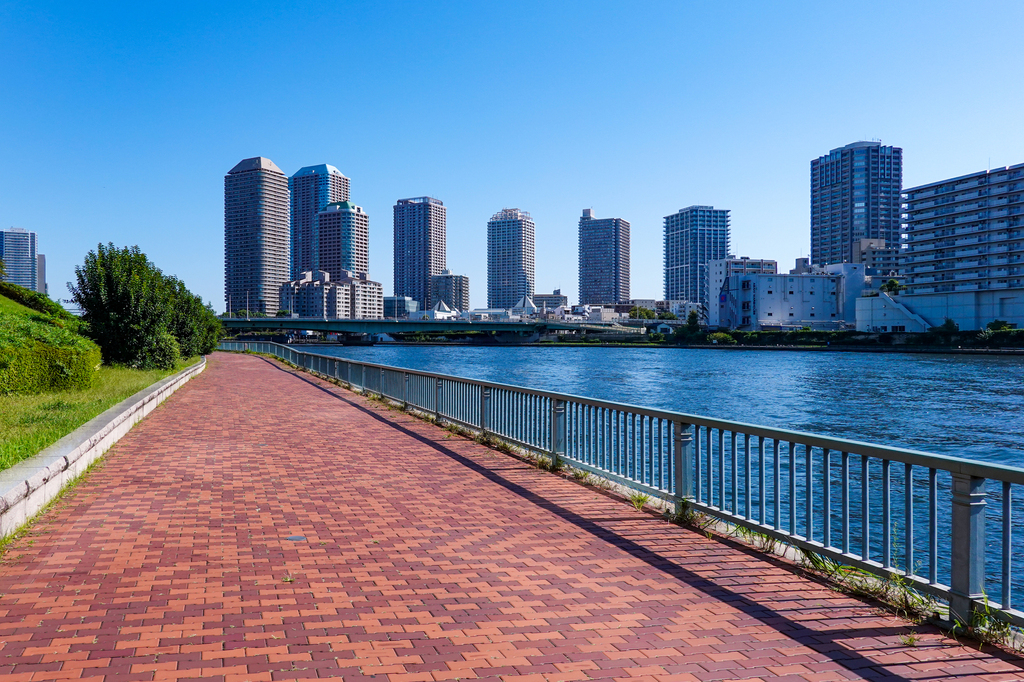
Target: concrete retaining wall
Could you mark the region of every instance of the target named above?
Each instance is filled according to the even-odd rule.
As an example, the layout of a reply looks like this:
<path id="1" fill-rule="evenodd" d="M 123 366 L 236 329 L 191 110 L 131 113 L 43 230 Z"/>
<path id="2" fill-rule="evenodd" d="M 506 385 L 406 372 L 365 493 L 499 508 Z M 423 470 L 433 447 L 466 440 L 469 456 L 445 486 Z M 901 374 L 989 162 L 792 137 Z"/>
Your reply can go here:
<path id="1" fill-rule="evenodd" d="M 80 475 L 138 422 L 180 387 L 204 370 L 207 361 L 203 358 L 198 363 L 139 392 L 102 413 L 36 455 L 0 473 L 0 537 L 6 537 L 22 526 L 43 507 L 57 496 L 62 488 Z"/>

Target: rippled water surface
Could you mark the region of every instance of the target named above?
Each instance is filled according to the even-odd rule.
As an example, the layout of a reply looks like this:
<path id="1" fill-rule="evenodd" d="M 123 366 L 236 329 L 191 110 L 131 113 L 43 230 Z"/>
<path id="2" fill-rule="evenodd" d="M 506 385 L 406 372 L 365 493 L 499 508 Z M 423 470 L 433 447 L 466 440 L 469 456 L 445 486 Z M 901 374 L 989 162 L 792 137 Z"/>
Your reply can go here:
<path id="1" fill-rule="evenodd" d="M 404 346 L 367 347 L 315 346 L 303 350 L 358 360 L 543 389 L 721 418 L 1024 466 L 1024 356 L 975 356 L 773 351 L 744 351 L 636 348 Z"/>

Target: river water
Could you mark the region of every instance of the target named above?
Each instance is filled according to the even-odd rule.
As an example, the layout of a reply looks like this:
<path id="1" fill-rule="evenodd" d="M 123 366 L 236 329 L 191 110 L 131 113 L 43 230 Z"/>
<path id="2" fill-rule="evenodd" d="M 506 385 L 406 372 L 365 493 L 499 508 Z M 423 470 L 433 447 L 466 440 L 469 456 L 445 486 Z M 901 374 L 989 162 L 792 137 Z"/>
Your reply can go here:
<path id="1" fill-rule="evenodd" d="M 994 356 L 743 350 L 518 346 L 514 347 L 402 346 L 345 347 L 324 345 L 301 348 L 311 352 L 400 367 L 442 373 L 769 426 L 964 457 L 1024 467 L 1024 356 Z"/>

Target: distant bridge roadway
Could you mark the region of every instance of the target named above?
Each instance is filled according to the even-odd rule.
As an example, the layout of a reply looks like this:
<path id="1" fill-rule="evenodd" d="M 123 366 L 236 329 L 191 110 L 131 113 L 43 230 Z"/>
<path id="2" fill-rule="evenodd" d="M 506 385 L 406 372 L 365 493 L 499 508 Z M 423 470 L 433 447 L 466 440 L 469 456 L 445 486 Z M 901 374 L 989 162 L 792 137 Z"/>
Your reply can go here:
<path id="1" fill-rule="evenodd" d="M 255 318 L 220 318 L 225 328 L 235 330 L 263 330 L 270 331 L 303 330 L 348 334 L 458 333 L 475 332 L 510 332 L 526 334 L 578 331 L 611 334 L 633 334 L 642 333 L 642 328 L 621 326 L 610 324 L 580 323 L 552 321 L 489 321 L 441 320 L 346 319 L 300 318 L 287 317 Z"/>

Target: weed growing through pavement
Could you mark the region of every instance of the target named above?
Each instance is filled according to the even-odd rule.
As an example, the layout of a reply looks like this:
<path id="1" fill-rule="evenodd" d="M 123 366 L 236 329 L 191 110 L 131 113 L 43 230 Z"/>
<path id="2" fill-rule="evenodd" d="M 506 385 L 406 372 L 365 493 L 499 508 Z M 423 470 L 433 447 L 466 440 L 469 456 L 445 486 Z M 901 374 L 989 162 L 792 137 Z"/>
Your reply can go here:
<path id="1" fill-rule="evenodd" d="M 637 511 L 642 511 L 647 502 L 651 500 L 651 495 L 637 491 L 630 494 L 628 499 Z"/>
<path id="2" fill-rule="evenodd" d="M 288 575 L 287 575 L 282 578 L 283 582 L 287 583 L 291 583 L 295 581 L 296 580 L 292 577 Z"/>
<path id="3" fill-rule="evenodd" d="M 913 630 L 911 630 L 905 634 L 900 635 L 900 641 L 904 646 L 911 647 L 915 647 L 920 638 L 918 634 Z"/>

